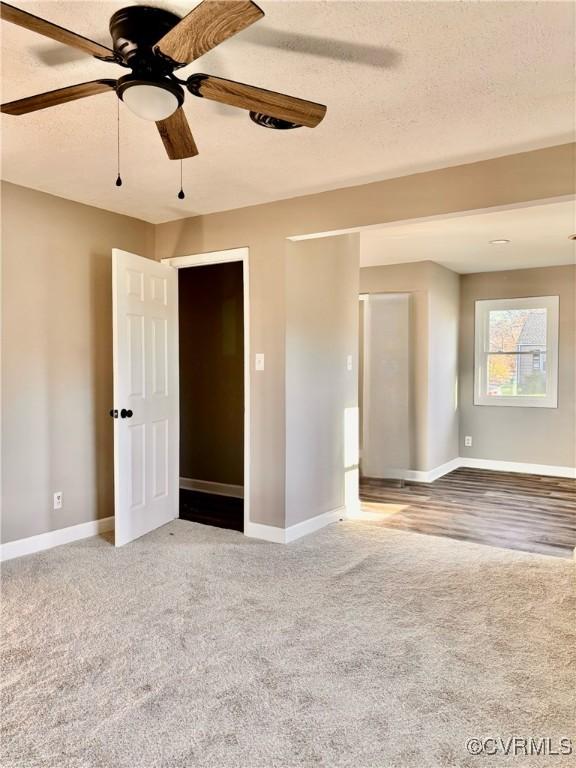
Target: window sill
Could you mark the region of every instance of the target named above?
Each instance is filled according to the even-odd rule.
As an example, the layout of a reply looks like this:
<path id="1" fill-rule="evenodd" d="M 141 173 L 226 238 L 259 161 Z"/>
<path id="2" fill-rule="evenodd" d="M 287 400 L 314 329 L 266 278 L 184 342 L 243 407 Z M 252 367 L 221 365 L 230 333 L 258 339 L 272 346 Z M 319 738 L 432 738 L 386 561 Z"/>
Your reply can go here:
<path id="1" fill-rule="evenodd" d="M 558 408 L 557 400 L 547 398 L 537 399 L 529 397 L 525 398 L 521 396 L 513 397 L 498 397 L 476 396 L 474 400 L 474 406 L 481 406 L 504 407 L 545 408 Z"/>

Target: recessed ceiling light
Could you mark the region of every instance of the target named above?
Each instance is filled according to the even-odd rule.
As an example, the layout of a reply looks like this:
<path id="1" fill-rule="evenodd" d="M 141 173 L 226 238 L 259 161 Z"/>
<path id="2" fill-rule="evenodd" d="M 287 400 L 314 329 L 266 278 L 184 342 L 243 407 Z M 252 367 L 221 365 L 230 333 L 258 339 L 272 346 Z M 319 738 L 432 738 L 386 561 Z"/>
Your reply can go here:
<path id="1" fill-rule="evenodd" d="M 506 239 L 495 239 L 489 241 L 489 244 L 496 245 L 505 244 L 510 243 L 510 240 Z"/>

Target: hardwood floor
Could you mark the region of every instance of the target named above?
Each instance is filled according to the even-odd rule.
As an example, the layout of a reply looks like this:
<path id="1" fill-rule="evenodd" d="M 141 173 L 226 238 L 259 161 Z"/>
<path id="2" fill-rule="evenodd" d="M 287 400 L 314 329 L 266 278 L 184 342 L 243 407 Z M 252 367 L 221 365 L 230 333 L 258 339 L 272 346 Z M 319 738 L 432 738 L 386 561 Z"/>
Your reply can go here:
<path id="1" fill-rule="evenodd" d="M 551 477 L 461 468 L 429 484 L 406 481 L 404 487 L 399 487 L 399 482 L 362 478 L 360 485 L 363 514 L 387 527 L 452 538 L 554 556 L 571 557 L 576 546 L 576 480 Z"/>

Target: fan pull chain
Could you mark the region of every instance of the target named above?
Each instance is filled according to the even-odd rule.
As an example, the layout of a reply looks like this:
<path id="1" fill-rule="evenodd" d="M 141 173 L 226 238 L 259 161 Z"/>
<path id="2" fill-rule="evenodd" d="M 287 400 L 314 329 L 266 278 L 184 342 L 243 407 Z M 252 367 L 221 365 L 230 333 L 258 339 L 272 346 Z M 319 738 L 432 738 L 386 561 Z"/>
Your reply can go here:
<path id="1" fill-rule="evenodd" d="M 117 98 L 117 173 L 116 186 L 118 187 L 122 186 L 122 180 L 120 172 L 120 105 L 120 100 L 121 99 Z"/>
<path id="2" fill-rule="evenodd" d="M 180 163 L 180 190 L 178 194 L 178 199 L 182 200 L 185 198 L 185 194 L 183 190 L 183 162 L 181 158 Z"/>

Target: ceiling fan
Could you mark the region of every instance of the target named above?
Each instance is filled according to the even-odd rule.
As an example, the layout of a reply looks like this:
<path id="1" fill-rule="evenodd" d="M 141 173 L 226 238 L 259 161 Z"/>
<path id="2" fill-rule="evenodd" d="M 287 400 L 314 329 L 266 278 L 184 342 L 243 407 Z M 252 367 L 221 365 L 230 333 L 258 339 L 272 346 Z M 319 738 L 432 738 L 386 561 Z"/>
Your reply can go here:
<path id="1" fill-rule="evenodd" d="M 170 160 L 197 156 L 198 150 L 182 106 L 184 99 L 184 86 L 195 96 L 248 110 L 253 121 L 262 126 L 278 129 L 289 129 L 303 126 L 316 127 L 327 113 L 324 105 L 206 74 L 193 74 L 185 80 L 178 78 L 174 71 L 190 63 L 263 17 L 263 12 L 252 0 L 204 0 L 183 18 L 171 12 L 155 7 L 136 5 L 117 10 L 110 19 L 112 49 L 6 3 L 0 3 L 0 18 L 82 51 L 102 61 L 117 64 L 132 71 L 118 79 L 99 79 L 58 89 L 2 104 L 1 111 L 6 114 L 21 115 L 112 90 L 138 117 L 155 122 Z"/>

